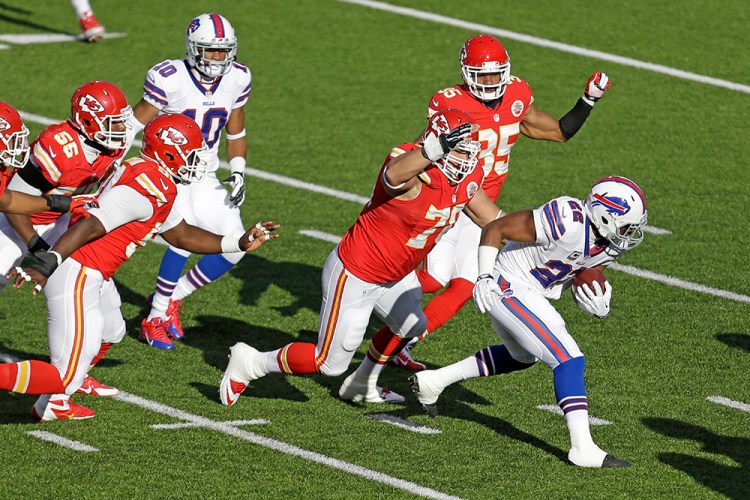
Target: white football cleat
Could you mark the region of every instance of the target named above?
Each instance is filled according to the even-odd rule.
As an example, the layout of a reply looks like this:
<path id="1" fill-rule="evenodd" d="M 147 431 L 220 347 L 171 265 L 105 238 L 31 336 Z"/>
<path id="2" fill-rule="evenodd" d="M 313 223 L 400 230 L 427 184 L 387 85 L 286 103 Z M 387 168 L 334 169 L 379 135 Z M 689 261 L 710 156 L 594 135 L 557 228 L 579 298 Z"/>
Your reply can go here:
<path id="1" fill-rule="evenodd" d="M 405 398 L 397 393 L 381 387 L 375 386 L 368 387 L 367 384 L 356 380 L 354 371 L 344 381 L 339 391 L 339 395 L 342 400 L 355 402 L 384 403 L 396 404 L 405 402 Z"/>
<path id="2" fill-rule="evenodd" d="M 230 348 L 229 362 L 221 380 L 219 392 L 222 404 L 227 405 L 232 405 L 236 403 L 240 395 L 245 389 L 250 381 L 260 378 L 268 373 L 265 364 L 265 356 L 254 348 L 244 343 L 240 342 Z"/>
<path id="3" fill-rule="evenodd" d="M 595 468 L 624 467 L 629 467 L 631 463 L 607 453 L 594 444 L 584 449 L 574 447 L 570 449 L 568 456 L 568 460 L 576 466 Z"/>
<path id="4" fill-rule="evenodd" d="M 444 388 L 437 383 L 434 376 L 435 370 L 424 370 L 408 378 L 414 393 L 428 415 L 434 418 L 437 414 L 437 401 Z"/>

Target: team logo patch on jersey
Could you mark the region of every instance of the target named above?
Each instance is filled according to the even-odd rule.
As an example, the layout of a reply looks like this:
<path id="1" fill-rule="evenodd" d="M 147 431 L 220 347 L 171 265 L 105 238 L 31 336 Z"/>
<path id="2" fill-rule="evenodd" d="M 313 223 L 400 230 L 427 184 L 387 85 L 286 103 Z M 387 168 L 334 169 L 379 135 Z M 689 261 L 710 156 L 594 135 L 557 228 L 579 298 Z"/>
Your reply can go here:
<path id="1" fill-rule="evenodd" d="M 187 29 L 188 32 L 191 33 L 195 32 L 200 26 L 200 19 L 198 18 L 194 18 L 190 23 Z"/>
<path id="2" fill-rule="evenodd" d="M 499 122 L 500 120 L 500 115 L 496 113 L 495 115 L 494 113 L 493 119 L 495 122 Z"/>
<path id="3" fill-rule="evenodd" d="M 81 97 L 79 101 L 79 105 L 83 111 L 91 113 L 98 113 L 104 111 L 104 106 L 95 98 L 89 94 L 86 94 Z"/>
<path id="4" fill-rule="evenodd" d="M 474 197 L 474 196 L 477 192 L 479 188 L 479 186 L 475 181 L 474 183 L 473 181 L 468 184 L 467 189 L 467 194 L 470 199 Z"/>
<path id="5" fill-rule="evenodd" d="M 512 104 L 511 109 L 511 111 L 514 117 L 520 117 L 522 114 L 524 110 L 524 104 L 521 100 L 517 100 Z"/>
<path id="6" fill-rule="evenodd" d="M 630 211 L 630 207 L 626 199 L 612 196 L 606 197 L 599 194 L 595 194 L 592 206 L 596 206 L 598 205 L 602 206 L 610 213 L 622 216 L 626 214 Z"/>
<path id="7" fill-rule="evenodd" d="M 10 129 L 11 127 L 10 123 L 6 120 L 4 118 L 0 117 L 0 131 L 4 131 Z"/>
<path id="8" fill-rule="evenodd" d="M 161 130 L 159 134 L 159 138 L 163 141 L 165 145 L 172 146 L 178 146 L 186 144 L 188 142 L 186 137 L 179 131 L 171 127 Z"/>

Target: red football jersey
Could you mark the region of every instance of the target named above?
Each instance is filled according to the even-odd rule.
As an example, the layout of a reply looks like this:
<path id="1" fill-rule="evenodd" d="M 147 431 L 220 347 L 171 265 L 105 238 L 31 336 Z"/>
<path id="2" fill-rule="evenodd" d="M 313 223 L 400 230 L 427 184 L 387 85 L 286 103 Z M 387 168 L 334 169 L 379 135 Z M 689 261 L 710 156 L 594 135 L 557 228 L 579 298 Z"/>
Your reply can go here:
<path id="1" fill-rule="evenodd" d="M 428 110 L 428 118 L 438 111 L 449 108 L 459 109 L 471 115 L 480 126 L 479 137 L 482 147 L 480 154 L 480 165 L 484 169 L 485 177 L 482 187 L 488 196 L 495 202 L 498 197 L 507 174 L 510 151 L 517 139 L 520 129 L 520 123 L 533 101 L 533 94 L 527 82 L 512 75 L 510 81 L 499 103 L 493 109 L 487 106 L 473 96 L 465 85 L 458 85 L 438 91 L 431 99 Z"/>
<path id="2" fill-rule="evenodd" d="M 86 267 L 98 269 L 107 280 L 112 276 L 122 263 L 126 261 L 139 246 L 143 246 L 154 237 L 162 223 L 166 220 L 172 208 L 177 192 L 175 184 L 170 175 L 162 171 L 156 163 L 139 158 L 131 158 L 124 163 L 122 168 L 106 184 L 101 193 L 114 186 L 125 185 L 135 190 L 150 201 L 153 207 L 153 215 L 146 221 L 135 220 L 122 225 L 103 236 L 79 248 L 71 257 Z"/>
<path id="3" fill-rule="evenodd" d="M 99 182 L 118 159 L 124 155 L 124 150 L 101 152 L 91 165 L 87 160 L 83 149 L 79 133 L 66 121 L 48 126 L 31 145 L 31 159 L 39 166 L 44 178 L 55 187 L 44 194 L 57 194 L 68 195 L 89 193 L 95 190 Z M 57 220 L 62 214 L 54 212 L 41 212 L 31 215 L 32 224 L 50 224 Z"/>
<path id="4" fill-rule="evenodd" d="M 382 176 L 386 165 L 396 157 L 419 147 L 413 143 L 406 143 L 392 150 L 381 168 L 372 196 L 351 228 L 347 231 L 339 245 L 339 255 L 347 270 L 362 280 L 372 283 L 386 283 L 400 280 L 415 268 L 431 250 L 442 232 L 453 226 L 461 210 L 471 200 L 481 187 L 483 173 L 479 166 L 459 184 L 451 184 L 438 167 L 431 165 L 419 175 L 422 190 L 415 199 L 405 201 L 390 197 L 382 186 Z"/>

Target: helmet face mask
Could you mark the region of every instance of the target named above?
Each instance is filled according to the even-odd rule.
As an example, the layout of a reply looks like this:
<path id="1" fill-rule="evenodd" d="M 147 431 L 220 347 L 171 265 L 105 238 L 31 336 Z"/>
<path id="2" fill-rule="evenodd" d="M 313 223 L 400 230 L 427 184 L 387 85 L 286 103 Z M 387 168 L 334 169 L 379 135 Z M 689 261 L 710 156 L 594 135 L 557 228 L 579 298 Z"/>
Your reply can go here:
<path id="1" fill-rule="evenodd" d="M 237 48 L 237 40 L 234 29 L 226 18 L 217 14 L 202 14 L 191 21 L 187 28 L 185 38 L 187 58 L 189 65 L 205 76 L 212 79 L 225 75 L 231 68 L 232 64 L 236 58 Z M 223 59 L 215 59 L 212 54 L 206 52 L 222 52 L 224 55 Z"/>
<path id="2" fill-rule="evenodd" d="M 0 168 L 22 168 L 26 163 L 28 159 L 30 150 L 28 142 L 29 131 L 23 123 L 21 117 L 13 107 L 6 103 L 0 101 Z"/>
<path id="3" fill-rule="evenodd" d="M 140 155 L 155 162 L 173 177 L 175 181 L 184 184 L 202 180 L 207 170 L 207 164 L 202 155 L 209 152 L 200 130 L 196 123 L 189 117 L 179 114 L 165 114 L 156 117 L 146 125 L 143 135 L 143 147 Z"/>
<path id="4" fill-rule="evenodd" d="M 454 183 L 460 183 L 464 178 L 472 173 L 478 164 L 478 155 L 481 149 L 481 145 L 478 139 L 478 132 L 474 131 L 459 143 L 457 147 L 435 163 L 449 180 Z M 455 128 L 465 123 L 473 123 L 473 119 L 465 112 L 455 109 L 447 109 L 434 114 L 430 119 L 426 133 L 434 135 L 446 134 Z"/>
<path id="5" fill-rule="evenodd" d="M 128 140 L 128 122 L 133 113 L 123 92 L 114 84 L 104 81 L 92 81 L 81 86 L 74 93 L 71 100 L 71 116 L 70 120 L 74 126 L 90 140 L 109 150 L 120 150 L 126 148 Z"/>
<path id="6" fill-rule="evenodd" d="M 498 99 L 503 95 L 510 80 L 510 59 L 503 45 L 494 37 L 487 35 L 478 35 L 467 40 L 462 47 L 460 52 L 461 74 L 472 95 L 482 101 L 490 101 Z M 480 78 L 485 75 L 496 75 L 496 82 L 488 83 L 480 83 Z"/>
<path id="7" fill-rule="evenodd" d="M 644 237 L 643 228 L 647 223 L 648 216 L 645 197 L 639 187 L 632 181 L 623 177 L 607 177 L 595 182 L 584 203 L 584 210 L 600 236 L 606 239 L 614 246 L 622 250 L 629 250 L 641 243 Z"/>

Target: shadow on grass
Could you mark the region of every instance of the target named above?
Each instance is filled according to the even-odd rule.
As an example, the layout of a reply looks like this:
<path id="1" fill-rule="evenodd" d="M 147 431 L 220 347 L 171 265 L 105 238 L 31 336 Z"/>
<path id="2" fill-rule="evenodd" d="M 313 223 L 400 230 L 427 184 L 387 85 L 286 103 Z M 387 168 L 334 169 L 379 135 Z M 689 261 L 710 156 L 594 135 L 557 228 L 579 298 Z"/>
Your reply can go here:
<path id="1" fill-rule="evenodd" d="M 750 335 L 742 333 L 720 333 L 715 336 L 718 340 L 730 347 L 737 348 L 741 349 L 747 352 L 750 352 Z"/>
<path id="2" fill-rule="evenodd" d="M 661 418 L 644 418 L 643 423 L 652 430 L 669 438 L 691 440 L 700 443 L 704 452 L 727 456 L 738 464 L 737 466 L 721 464 L 713 460 L 681 453 L 667 452 L 659 453 L 657 458 L 663 463 L 687 474 L 703 485 L 731 498 L 746 498 L 750 489 L 750 439 L 718 434 L 709 429 L 678 420 Z"/>

